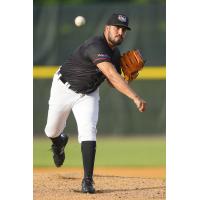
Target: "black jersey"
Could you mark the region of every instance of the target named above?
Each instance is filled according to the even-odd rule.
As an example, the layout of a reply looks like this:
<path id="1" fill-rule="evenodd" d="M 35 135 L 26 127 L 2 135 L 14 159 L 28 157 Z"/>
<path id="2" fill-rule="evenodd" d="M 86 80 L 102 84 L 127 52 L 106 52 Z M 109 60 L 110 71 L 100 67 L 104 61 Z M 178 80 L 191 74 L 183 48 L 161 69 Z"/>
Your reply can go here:
<path id="1" fill-rule="evenodd" d="M 97 36 L 87 40 L 72 53 L 69 58 L 65 61 L 61 67 L 60 72 L 62 76 L 62 81 L 70 83 L 70 87 L 68 87 L 78 93 L 88 94 L 96 90 L 99 86 L 105 79 L 105 76 L 99 69 L 96 65 L 99 63 L 106 61 L 107 62 L 111 62 L 115 67 L 119 74 L 120 72 L 120 52 L 118 48 L 115 48 L 113 51 L 108 45 L 106 39 L 102 36 Z"/>

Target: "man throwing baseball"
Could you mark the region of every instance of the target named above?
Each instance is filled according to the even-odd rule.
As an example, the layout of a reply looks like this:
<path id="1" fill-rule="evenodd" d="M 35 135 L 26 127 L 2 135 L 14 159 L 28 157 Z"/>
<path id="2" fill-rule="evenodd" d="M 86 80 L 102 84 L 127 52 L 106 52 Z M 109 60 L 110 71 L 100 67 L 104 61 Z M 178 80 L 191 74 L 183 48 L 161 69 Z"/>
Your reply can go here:
<path id="1" fill-rule="evenodd" d="M 65 154 L 64 149 L 68 141 L 68 136 L 63 133 L 67 119 L 71 111 L 73 112 L 78 128 L 78 140 L 81 145 L 82 159 L 83 160 L 84 176 L 82 182 L 82 193 L 95 193 L 95 189 L 93 183 L 93 171 L 95 159 L 96 147 L 96 138 L 99 107 L 99 87 L 104 80 L 106 79 L 120 92 L 127 96 L 136 106 L 140 112 L 145 111 L 146 103 L 134 90 L 130 88 L 128 84 L 121 75 L 120 60 L 120 52 L 117 46 L 121 44 L 125 37 L 127 30 L 131 30 L 128 24 L 128 17 L 122 14 L 113 14 L 108 20 L 105 26 L 103 35 L 93 37 L 87 40 L 74 51 L 66 60 L 55 74 L 53 80 L 50 94 L 48 116 L 45 132 L 52 142 L 53 159 L 56 166 L 60 167 L 63 163 L 65 159 Z"/>

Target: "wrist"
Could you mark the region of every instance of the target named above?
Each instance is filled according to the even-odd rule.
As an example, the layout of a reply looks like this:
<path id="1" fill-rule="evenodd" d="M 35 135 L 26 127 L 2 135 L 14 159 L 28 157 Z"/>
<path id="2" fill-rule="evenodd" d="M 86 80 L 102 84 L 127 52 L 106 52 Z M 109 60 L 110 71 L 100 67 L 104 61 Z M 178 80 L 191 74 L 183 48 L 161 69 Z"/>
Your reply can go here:
<path id="1" fill-rule="evenodd" d="M 139 97 L 138 95 L 133 95 L 132 100 L 136 103 L 138 101 Z"/>

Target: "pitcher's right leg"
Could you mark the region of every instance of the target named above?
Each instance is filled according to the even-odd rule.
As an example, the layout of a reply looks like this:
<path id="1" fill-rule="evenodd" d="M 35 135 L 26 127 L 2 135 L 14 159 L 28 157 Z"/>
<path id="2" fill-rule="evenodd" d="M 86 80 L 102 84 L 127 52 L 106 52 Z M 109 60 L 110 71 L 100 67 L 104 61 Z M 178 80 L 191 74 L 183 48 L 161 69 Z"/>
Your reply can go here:
<path id="1" fill-rule="evenodd" d="M 49 101 L 49 108 L 48 112 L 47 123 L 45 128 L 45 132 L 47 136 L 51 139 L 52 143 L 51 150 L 52 148 L 53 154 L 53 159 L 56 166 L 59 167 L 62 165 L 65 159 L 65 154 L 64 149 L 68 141 L 68 136 L 61 134 L 63 131 L 66 125 L 66 121 L 71 111 L 71 107 L 73 100 L 76 96 L 71 95 L 71 91 L 69 91 L 67 87 L 61 82 L 57 73 L 54 76 L 51 89 L 51 93 Z"/>

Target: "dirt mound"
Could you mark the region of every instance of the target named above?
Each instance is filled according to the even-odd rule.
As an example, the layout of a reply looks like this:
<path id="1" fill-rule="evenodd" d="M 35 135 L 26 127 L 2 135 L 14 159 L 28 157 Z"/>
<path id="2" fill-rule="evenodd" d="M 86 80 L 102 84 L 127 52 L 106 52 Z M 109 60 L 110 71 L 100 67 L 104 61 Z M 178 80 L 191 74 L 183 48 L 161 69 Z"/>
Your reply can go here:
<path id="1" fill-rule="evenodd" d="M 128 170 L 124 169 L 112 169 L 110 168 L 106 170 L 104 169 L 99 169 L 95 170 L 94 180 L 95 182 L 96 194 L 82 194 L 80 191 L 80 186 L 82 178 L 82 173 L 81 169 L 47 169 L 34 169 L 34 200 L 86 200 L 117 200 L 121 199 L 126 200 L 161 200 L 165 199 L 165 181 L 163 178 L 152 178 L 135 176 L 129 176 L 131 169 Z M 129 171 L 128 175 L 125 171 Z M 134 172 L 134 169 L 131 170 Z M 114 172 L 116 175 L 112 173 Z M 123 176 L 120 174 L 124 174 Z M 152 174 L 153 177 L 155 176 Z"/>

